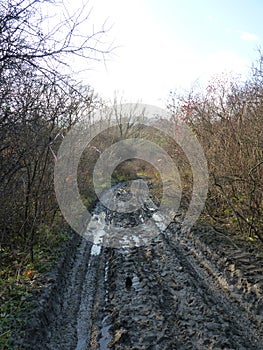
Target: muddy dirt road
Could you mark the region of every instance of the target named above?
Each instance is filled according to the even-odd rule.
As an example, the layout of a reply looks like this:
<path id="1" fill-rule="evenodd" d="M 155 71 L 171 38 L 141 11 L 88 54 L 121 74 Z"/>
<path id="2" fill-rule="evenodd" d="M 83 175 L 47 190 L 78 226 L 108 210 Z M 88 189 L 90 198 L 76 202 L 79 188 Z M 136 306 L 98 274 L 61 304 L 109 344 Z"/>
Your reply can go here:
<path id="1" fill-rule="evenodd" d="M 263 349 L 263 287 L 262 260 L 253 253 L 244 252 L 229 238 L 205 225 L 198 225 L 188 234 L 181 234 L 180 227 L 184 216 L 179 216 L 164 232 L 160 231 L 146 246 L 118 249 L 99 246 L 79 237 L 69 249 L 59 268 L 57 277 L 49 287 L 48 294 L 40 303 L 40 307 L 29 326 L 28 335 L 24 343 L 25 349 L 79 350 L 96 349 L 100 350 L 151 349 L 169 350 L 184 349 L 247 349 Z M 128 214 L 122 218 L 108 213 L 102 205 L 98 204 L 94 211 L 92 222 L 101 227 L 107 225 L 130 225 L 136 225 L 136 221 L 145 220 L 153 214 L 153 208 L 145 207 L 144 213 Z"/>

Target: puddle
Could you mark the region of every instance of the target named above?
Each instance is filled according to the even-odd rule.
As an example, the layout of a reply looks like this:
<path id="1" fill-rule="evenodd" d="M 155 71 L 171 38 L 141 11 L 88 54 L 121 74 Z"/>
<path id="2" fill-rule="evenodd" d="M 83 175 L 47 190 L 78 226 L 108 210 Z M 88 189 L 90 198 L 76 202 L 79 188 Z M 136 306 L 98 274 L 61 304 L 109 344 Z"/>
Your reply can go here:
<path id="1" fill-rule="evenodd" d="M 110 315 L 106 315 L 103 319 L 102 321 L 101 328 L 101 337 L 99 340 L 99 350 L 110 350 L 108 346 L 112 338 L 109 332 L 111 325 L 109 322 L 109 319 Z M 106 306 L 109 300 L 109 292 L 107 286 L 108 281 L 109 277 L 109 262 L 107 259 L 105 266 L 104 282 L 105 284 L 105 302 L 104 311 L 105 313 Z"/>
<path id="2" fill-rule="evenodd" d="M 100 255 L 101 251 L 101 246 L 96 244 L 93 244 L 91 250 L 91 255 L 95 256 Z"/>
<path id="3" fill-rule="evenodd" d="M 141 285 L 141 284 L 137 275 L 134 275 L 132 279 L 132 285 L 135 290 L 136 291 L 140 291 L 142 290 Z"/>
<path id="4" fill-rule="evenodd" d="M 104 279 L 105 285 L 107 284 L 109 272 L 109 262 L 107 259 L 105 266 L 105 275 Z M 106 287 L 105 294 L 105 302 L 106 304 L 109 300 L 109 292 L 107 288 Z"/>
<path id="5" fill-rule="evenodd" d="M 93 215 L 86 229 L 85 236 L 88 239 L 92 239 L 93 243 L 93 245 L 91 251 L 91 255 L 99 255 L 101 251 L 100 246 L 101 246 L 103 242 L 103 238 L 105 235 L 105 214 L 103 211 L 102 213 L 96 214 Z"/>
<path id="6" fill-rule="evenodd" d="M 112 338 L 109 332 L 109 330 L 111 326 L 112 325 L 107 322 L 108 321 L 109 315 L 108 315 L 104 317 L 102 321 L 101 336 L 101 337 L 99 340 L 99 350 L 110 350 L 110 348 L 108 346 Z"/>

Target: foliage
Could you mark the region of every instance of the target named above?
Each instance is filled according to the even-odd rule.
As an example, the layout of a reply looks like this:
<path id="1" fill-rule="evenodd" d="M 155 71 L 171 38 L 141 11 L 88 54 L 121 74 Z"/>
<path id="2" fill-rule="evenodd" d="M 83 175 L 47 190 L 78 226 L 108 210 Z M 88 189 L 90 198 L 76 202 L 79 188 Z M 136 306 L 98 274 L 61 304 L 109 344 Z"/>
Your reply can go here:
<path id="1" fill-rule="evenodd" d="M 214 78 L 203 92 L 193 90 L 187 95 L 179 96 L 175 94 L 171 94 L 168 108 L 174 113 L 176 123 L 177 118 L 182 118 L 194 131 L 202 145 L 208 162 L 210 178 L 209 193 L 206 205 L 206 213 L 212 221 L 234 231 L 238 230 L 244 237 L 255 237 L 263 241 L 262 223 L 263 209 L 263 122 L 262 114 L 263 108 L 263 91 L 262 56 L 260 54 L 259 65 L 253 67 L 250 79 L 243 83 L 234 77 L 221 75 Z"/>
<path id="2" fill-rule="evenodd" d="M 65 224 L 59 212 L 53 186 L 53 172 L 58 148 L 64 136 L 72 126 L 82 118 L 88 118 L 98 99 L 89 86 L 83 86 L 75 80 L 70 65 L 74 58 L 83 58 L 83 69 L 87 68 L 92 60 L 101 60 L 109 50 L 100 40 L 105 31 L 104 27 L 96 31 L 92 27 L 89 36 L 86 31 L 90 12 L 86 5 L 71 14 L 67 10 L 66 5 L 60 0 L 60 20 L 54 23 L 53 13 L 57 13 L 56 2 L 48 0 L 9 0 L 0 2 L 0 175 L 0 224 L 1 282 L 1 348 L 12 348 L 10 338 L 13 331 L 23 326 L 22 313 L 29 305 L 28 300 L 34 290 L 38 289 L 40 275 L 52 267 L 59 245 L 65 237 L 60 233 L 65 228 Z"/>
<path id="3" fill-rule="evenodd" d="M 14 349 L 18 340 L 23 337 L 23 331 L 26 325 L 26 315 L 31 306 L 32 297 L 41 291 L 45 283 L 45 273 L 49 271 L 55 264 L 62 242 L 67 239 L 67 235 L 62 232 L 63 224 L 59 221 L 54 225 L 51 230 L 47 225 L 43 225 L 37 229 L 41 235 L 41 240 L 34 246 L 35 256 L 33 263 L 29 254 L 20 250 L 15 251 L 1 250 L 3 264 L 1 269 L 0 284 L 0 305 L 0 346 L 4 349 Z M 69 230 L 65 226 L 64 231 Z"/>

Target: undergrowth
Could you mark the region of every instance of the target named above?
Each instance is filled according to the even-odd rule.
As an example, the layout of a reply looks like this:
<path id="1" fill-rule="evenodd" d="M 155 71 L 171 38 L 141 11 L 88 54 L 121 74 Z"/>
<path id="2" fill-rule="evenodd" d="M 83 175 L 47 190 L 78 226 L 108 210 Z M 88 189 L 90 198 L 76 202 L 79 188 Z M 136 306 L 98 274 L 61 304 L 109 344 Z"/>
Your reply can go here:
<path id="1" fill-rule="evenodd" d="M 1 304 L 0 313 L 0 348 L 5 350 L 14 349 L 19 349 L 19 340 L 23 338 L 23 334 L 27 321 L 26 316 L 31 307 L 33 296 L 40 292 L 45 284 L 45 274 L 51 270 L 57 260 L 58 255 L 62 242 L 67 239 L 67 234 L 58 232 L 52 234 L 49 228 L 44 225 L 38 230 L 42 237 L 34 247 L 34 260 L 32 263 L 30 252 L 24 251 L 13 251 L 11 252 L 3 247 L 1 247 L 1 253 L 0 290 L 0 300 Z"/>

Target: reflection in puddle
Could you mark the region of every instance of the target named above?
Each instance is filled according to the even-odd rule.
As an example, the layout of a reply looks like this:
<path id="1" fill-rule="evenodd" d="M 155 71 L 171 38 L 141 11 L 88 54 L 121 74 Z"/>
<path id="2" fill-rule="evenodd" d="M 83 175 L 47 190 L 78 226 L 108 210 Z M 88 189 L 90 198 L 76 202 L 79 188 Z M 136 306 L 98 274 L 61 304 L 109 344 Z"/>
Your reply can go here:
<path id="1" fill-rule="evenodd" d="M 101 250 L 101 246 L 96 244 L 93 244 L 91 250 L 91 255 L 100 255 Z"/>
<path id="2" fill-rule="evenodd" d="M 142 290 L 141 285 L 141 284 L 137 275 L 134 275 L 132 279 L 132 285 L 135 290 L 136 291 L 140 291 Z"/>
<path id="3" fill-rule="evenodd" d="M 111 335 L 109 334 L 109 330 L 111 326 L 111 324 L 108 324 L 107 319 L 108 321 L 109 315 L 108 315 L 104 317 L 102 321 L 101 336 L 101 337 L 99 340 L 99 349 L 102 350 L 110 350 L 108 346 L 111 340 Z"/>
<path id="4" fill-rule="evenodd" d="M 99 350 L 110 350 L 108 346 L 112 338 L 109 332 L 111 325 L 109 322 L 110 315 L 106 315 L 103 319 L 102 321 L 101 328 L 101 337 L 99 340 Z M 109 275 L 109 260 L 107 260 L 105 264 L 104 285 L 105 283 L 105 301 L 104 312 L 105 312 L 107 304 L 109 300 L 109 291 L 107 287 L 108 283 Z"/>
<path id="5" fill-rule="evenodd" d="M 162 210 L 158 210 L 159 208 L 152 200 L 148 190 L 147 184 L 142 180 L 124 184 L 124 183 L 113 186 L 110 191 L 104 191 L 100 198 L 100 204 L 92 216 L 84 234 L 85 238 L 93 243 L 91 251 L 91 255 L 100 255 L 99 245 L 110 246 L 116 248 L 130 248 L 143 246 L 160 234 L 160 231 L 164 231 L 171 220 L 170 213 Z M 138 204 L 134 207 L 127 209 L 126 206 L 131 197 L 131 193 L 133 193 L 132 199 Z"/>

